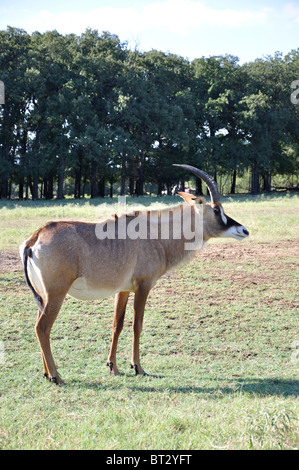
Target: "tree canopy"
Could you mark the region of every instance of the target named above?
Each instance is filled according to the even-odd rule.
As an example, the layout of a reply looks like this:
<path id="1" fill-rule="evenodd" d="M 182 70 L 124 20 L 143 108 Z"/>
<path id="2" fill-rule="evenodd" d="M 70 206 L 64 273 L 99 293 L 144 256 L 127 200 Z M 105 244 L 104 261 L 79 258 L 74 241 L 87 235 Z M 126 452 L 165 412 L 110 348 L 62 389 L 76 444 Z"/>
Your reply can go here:
<path id="1" fill-rule="evenodd" d="M 158 193 L 179 181 L 184 184 L 185 172 L 172 166 L 172 163 L 190 163 L 205 170 L 217 178 L 221 175 L 227 175 L 231 182 L 230 192 L 235 193 L 237 175 L 249 170 L 251 175 L 250 192 L 270 191 L 272 175 L 293 175 L 298 172 L 299 150 L 299 100 L 290 98 L 297 93 L 290 87 L 299 77 L 299 48 L 284 56 L 280 53 L 241 65 L 238 58 L 231 55 L 198 58 L 191 61 L 177 55 L 154 50 L 148 52 L 132 51 L 114 34 L 87 29 L 82 35 L 61 35 L 56 31 L 28 34 L 24 30 L 9 27 L 4 31 L 0 31 L 0 80 L 5 86 L 5 101 L 0 106 L 0 198 L 11 198 L 13 187 L 17 188 L 19 198 L 27 197 L 63 198 L 67 191 L 78 198 L 87 193 L 92 197 L 103 196 L 108 185 L 112 196 L 113 184 L 118 183 L 121 194 L 145 194 L 145 185 L 154 187 Z"/>

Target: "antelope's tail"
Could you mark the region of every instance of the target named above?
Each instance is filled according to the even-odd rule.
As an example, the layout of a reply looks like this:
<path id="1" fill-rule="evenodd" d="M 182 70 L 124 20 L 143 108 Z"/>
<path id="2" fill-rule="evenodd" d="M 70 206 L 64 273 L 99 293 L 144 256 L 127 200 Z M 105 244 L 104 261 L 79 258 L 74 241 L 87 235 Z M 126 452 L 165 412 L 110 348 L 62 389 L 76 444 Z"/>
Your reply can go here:
<path id="1" fill-rule="evenodd" d="M 35 301 L 40 311 L 43 311 L 44 307 L 42 298 L 36 291 L 30 280 L 28 273 L 28 258 L 32 258 L 32 250 L 30 246 L 29 240 L 22 245 L 21 245 L 20 249 L 20 253 L 23 264 L 24 270 L 25 279 L 28 286 L 32 292 L 34 296 Z"/>

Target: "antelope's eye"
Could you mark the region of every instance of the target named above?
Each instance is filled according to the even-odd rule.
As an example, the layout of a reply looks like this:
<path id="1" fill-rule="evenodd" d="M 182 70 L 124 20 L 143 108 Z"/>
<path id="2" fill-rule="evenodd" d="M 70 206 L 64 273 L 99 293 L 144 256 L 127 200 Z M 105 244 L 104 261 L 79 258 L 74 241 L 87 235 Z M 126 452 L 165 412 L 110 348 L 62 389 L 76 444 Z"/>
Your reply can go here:
<path id="1" fill-rule="evenodd" d="M 219 211 L 219 207 L 216 207 L 213 209 L 215 214 L 219 214 L 220 210 Z"/>

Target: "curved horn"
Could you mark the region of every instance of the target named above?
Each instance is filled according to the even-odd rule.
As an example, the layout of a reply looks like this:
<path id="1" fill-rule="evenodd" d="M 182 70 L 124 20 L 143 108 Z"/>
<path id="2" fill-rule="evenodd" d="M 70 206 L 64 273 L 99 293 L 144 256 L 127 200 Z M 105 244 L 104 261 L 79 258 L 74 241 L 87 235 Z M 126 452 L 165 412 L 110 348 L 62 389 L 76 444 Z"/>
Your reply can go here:
<path id="1" fill-rule="evenodd" d="M 201 178 L 206 184 L 208 188 L 212 202 L 215 203 L 220 201 L 220 197 L 218 188 L 217 184 L 212 177 L 202 170 L 198 169 L 195 167 L 189 165 L 183 164 L 173 164 L 173 166 L 176 166 L 181 167 L 188 170 L 192 172 L 197 176 Z"/>

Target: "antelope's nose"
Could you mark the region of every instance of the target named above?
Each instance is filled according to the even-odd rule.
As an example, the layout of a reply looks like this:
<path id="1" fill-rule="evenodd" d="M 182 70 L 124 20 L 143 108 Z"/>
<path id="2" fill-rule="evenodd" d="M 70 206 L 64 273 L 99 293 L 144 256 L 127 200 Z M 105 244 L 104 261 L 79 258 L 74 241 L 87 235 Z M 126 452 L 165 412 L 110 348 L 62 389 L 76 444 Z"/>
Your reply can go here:
<path id="1" fill-rule="evenodd" d="M 247 237 L 249 235 L 249 231 L 245 228 L 243 228 L 243 232 Z"/>

